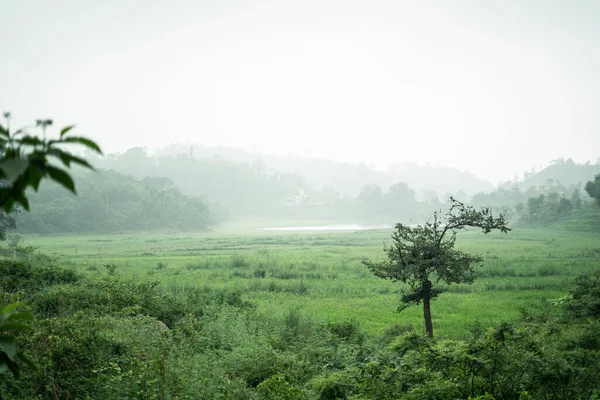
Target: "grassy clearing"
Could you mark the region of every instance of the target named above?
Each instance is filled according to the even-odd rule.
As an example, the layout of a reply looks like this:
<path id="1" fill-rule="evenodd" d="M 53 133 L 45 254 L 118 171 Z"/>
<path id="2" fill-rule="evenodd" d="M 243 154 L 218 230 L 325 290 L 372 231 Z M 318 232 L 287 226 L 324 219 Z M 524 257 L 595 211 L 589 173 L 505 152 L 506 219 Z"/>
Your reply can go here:
<path id="1" fill-rule="evenodd" d="M 228 288 L 240 291 L 244 298 L 256 304 L 260 312 L 266 315 L 279 315 L 297 309 L 307 318 L 321 321 L 336 320 L 345 317 L 356 318 L 364 329 L 371 333 L 380 333 L 395 324 L 422 326 L 421 308 L 415 306 L 396 314 L 401 285 L 376 278 L 361 264 L 361 259 L 383 257 L 382 245 L 389 237 L 390 231 L 374 231 L 339 233 L 287 233 L 259 232 L 246 225 L 240 234 L 232 233 L 231 228 L 215 232 L 193 233 L 147 233 L 91 236 L 47 236 L 27 237 L 25 244 L 39 246 L 43 251 L 58 256 L 63 264 L 89 274 L 104 274 L 104 264 L 115 263 L 123 275 L 160 281 L 162 289 L 184 296 L 189 288 L 202 288 L 207 291 Z M 433 314 L 436 333 L 441 336 L 461 337 L 477 319 L 485 326 L 491 326 L 502 320 L 517 319 L 521 309 L 566 295 L 576 276 L 596 270 L 600 264 L 600 234 L 518 229 L 506 235 L 496 233 L 485 235 L 475 232 L 462 233 L 457 244 L 462 250 L 483 254 L 485 261 L 479 271 L 480 276 L 473 285 L 453 285 L 433 303 Z"/>

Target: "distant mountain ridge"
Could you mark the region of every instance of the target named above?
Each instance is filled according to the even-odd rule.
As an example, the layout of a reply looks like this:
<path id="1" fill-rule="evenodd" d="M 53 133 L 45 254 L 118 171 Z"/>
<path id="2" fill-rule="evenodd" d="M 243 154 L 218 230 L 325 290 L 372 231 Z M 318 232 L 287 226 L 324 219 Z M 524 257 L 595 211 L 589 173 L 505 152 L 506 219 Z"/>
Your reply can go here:
<path id="1" fill-rule="evenodd" d="M 592 180 L 596 174 L 600 174 L 600 164 L 576 164 L 568 161 L 555 163 L 541 170 L 534 174 L 529 175 L 516 185 L 521 190 L 525 190 L 532 186 L 545 186 L 550 178 L 555 182 L 567 187 L 580 185 L 582 188 L 586 182 Z"/>
<path id="2" fill-rule="evenodd" d="M 461 190 L 469 195 L 476 193 L 493 189 L 494 185 L 490 182 L 480 178 L 472 173 L 449 167 L 433 166 L 423 166 L 412 163 L 396 163 L 386 171 L 378 171 L 362 163 L 347 163 L 329 159 L 317 158 L 294 154 L 283 156 L 254 152 L 242 149 L 220 146 L 212 147 L 200 145 L 193 145 L 173 144 L 155 152 L 155 154 L 164 156 L 168 155 L 175 156 L 179 154 L 192 154 L 197 158 L 210 157 L 222 157 L 230 161 L 245 162 L 264 162 L 266 167 L 282 172 L 293 173 L 303 176 L 306 180 L 316 191 L 326 187 L 331 187 L 344 196 L 353 197 L 357 196 L 362 186 L 369 184 L 377 184 L 385 190 L 396 183 L 403 182 L 413 189 L 419 198 L 424 190 L 435 191 L 440 198 L 446 194 L 454 194 Z"/>

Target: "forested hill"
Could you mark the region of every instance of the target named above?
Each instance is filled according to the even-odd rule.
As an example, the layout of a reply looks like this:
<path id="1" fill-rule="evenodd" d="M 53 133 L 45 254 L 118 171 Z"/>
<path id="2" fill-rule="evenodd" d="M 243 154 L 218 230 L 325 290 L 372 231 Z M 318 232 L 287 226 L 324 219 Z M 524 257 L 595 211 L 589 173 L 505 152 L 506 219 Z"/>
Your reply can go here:
<path id="1" fill-rule="evenodd" d="M 148 178 L 141 180 L 110 170 L 99 170 L 94 172 L 74 170 L 74 176 L 77 182 L 77 195 L 72 194 L 57 184 L 50 183 L 41 186 L 39 192 L 30 194 L 30 212 L 14 214 L 18 232 L 29 233 L 68 233 L 131 231 L 163 229 L 188 230 L 203 230 L 224 217 L 223 211 L 215 207 L 204 198 L 184 195 L 167 179 Z"/>
<path id="2" fill-rule="evenodd" d="M 522 190 L 526 190 L 532 186 L 543 186 L 549 183 L 559 183 L 567 187 L 580 185 L 582 187 L 597 174 L 600 174 L 600 163 L 592 164 L 577 164 L 570 160 L 559 159 L 554 161 L 547 167 L 535 173 L 526 173 L 524 179 L 518 183 L 518 187 Z"/>
<path id="3" fill-rule="evenodd" d="M 289 198 L 296 195 L 306 187 L 303 178 L 294 174 L 284 173 L 267 168 L 263 162 L 232 162 L 220 156 L 198 157 L 192 154 L 179 154 L 174 156 L 162 155 L 149 156 L 144 149 L 138 147 L 130 149 L 123 154 L 109 156 L 103 159 L 93 160 L 93 164 L 105 169 L 112 169 L 142 179 L 148 177 L 167 178 L 187 196 L 205 196 L 210 201 L 230 211 L 238 213 L 262 211 L 283 203 Z"/>
<path id="4" fill-rule="evenodd" d="M 294 154 L 283 156 L 268 154 L 262 154 L 235 148 L 175 144 L 155 152 L 160 156 L 170 156 L 175 157 L 191 153 L 198 158 L 209 158 L 217 156 L 233 162 L 254 163 L 261 160 L 267 168 L 303 177 L 309 189 L 317 191 L 328 187 L 333 188 L 343 196 L 355 198 L 363 186 L 373 184 L 380 186 L 385 190 L 398 182 L 404 182 L 416 192 L 419 197 L 424 190 L 437 192 L 440 197 L 447 193 L 455 193 L 462 190 L 468 195 L 493 189 L 493 185 L 489 182 L 479 178 L 473 174 L 453 168 L 438 166 L 422 166 L 412 163 L 398 163 L 394 165 L 387 171 L 378 171 L 362 163 L 346 163 L 328 159 L 316 158 Z"/>

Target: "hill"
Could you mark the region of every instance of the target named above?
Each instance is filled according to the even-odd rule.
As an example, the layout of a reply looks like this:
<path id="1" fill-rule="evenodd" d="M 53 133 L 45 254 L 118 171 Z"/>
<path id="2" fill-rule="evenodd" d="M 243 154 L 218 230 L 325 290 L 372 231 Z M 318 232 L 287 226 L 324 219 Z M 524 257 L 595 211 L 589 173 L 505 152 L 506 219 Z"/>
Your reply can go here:
<path id="1" fill-rule="evenodd" d="M 405 183 L 416 192 L 419 197 L 423 190 L 434 191 L 441 197 L 446 193 L 456 193 L 461 190 L 467 194 L 472 194 L 493 189 L 493 184 L 488 181 L 479 178 L 471 173 L 452 168 L 440 166 L 423 166 L 413 163 L 396 163 L 386 171 L 380 171 L 363 163 L 350 163 L 295 154 L 280 156 L 221 146 L 213 147 L 194 145 L 173 144 L 154 153 L 159 156 L 166 156 L 189 155 L 191 150 L 195 157 L 202 158 L 210 158 L 218 156 L 232 162 L 252 163 L 262 160 L 267 168 L 286 173 L 302 176 L 311 189 L 318 190 L 329 187 L 333 188 L 343 196 L 354 198 L 359 194 L 361 187 L 370 184 L 376 184 L 386 190 L 391 186 L 401 181 Z"/>
<path id="2" fill-rule="evenodd" d="M 548 180 L 552 179 L 555 183 L 559 183 L 566 187 L 579 185 L 583 187 L 587 181 L 591 180 L 595 175 L 600 173 L 600 164 L 576 164 L 569 160 L 565 161 L 560 160 L 532 175 L 528 174 L 525 179 L 518 183 L 518 187 L 523 191 L 532 186 L 544 186 L 548 184 Z"/>

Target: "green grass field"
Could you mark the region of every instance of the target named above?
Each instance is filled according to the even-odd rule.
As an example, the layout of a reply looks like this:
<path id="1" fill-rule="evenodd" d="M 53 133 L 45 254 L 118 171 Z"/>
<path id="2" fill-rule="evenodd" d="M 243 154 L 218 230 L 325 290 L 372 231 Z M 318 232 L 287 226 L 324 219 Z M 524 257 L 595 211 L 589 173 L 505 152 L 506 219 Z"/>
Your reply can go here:
<path id="1" fill-rule="evenodd" d="M 115 263 L 121 274 L 160 281 L 162 289 L 184 296 L 187 289 L 197 287 L 208 290 L 228 288 L 240 291 L 244 298 L 257 305 L 259 312 L 269 315 L 280 315 L 297 308 L 304 316 L 318 321 L 337 320 L 345 317 L 356 318 L 366 332 L 378 334 L 395 324 L 422 326 L 421 308 L 415 305 L 397 314 L 402 285 L 374 277 L 361 263 L 362 258 L 375 259 L 383 256 L 382 246 L 390 237 L 390 231 L 372 231 L 333 233 L 288 233 L 262 232 L 254 228 L 260 221 L 234 221 L 211 232 L 193 233 L 143 233 L 110 235 L 46 236 L 25 236 L 24 245 L 39 246 L 41 251 L 58 256 L 64 266 L 70 266 L 85 274 L 105 274 L 104 264 Z M 600 234 L 544 230 L 517 229 L 507 234 L 468 232 L 459 235 L 458 247 L 465 251 L 482 254 L 485 260 L 473 285 L 453 285 L 432 304 L 435 334 L 444 337 L 460 337 L 478 320 L 485 326 L 492 326 L 500 321 L 517 319 L 521 309 L 566 295 L 576 276 L 596 270 L 600 267 Z"/>

